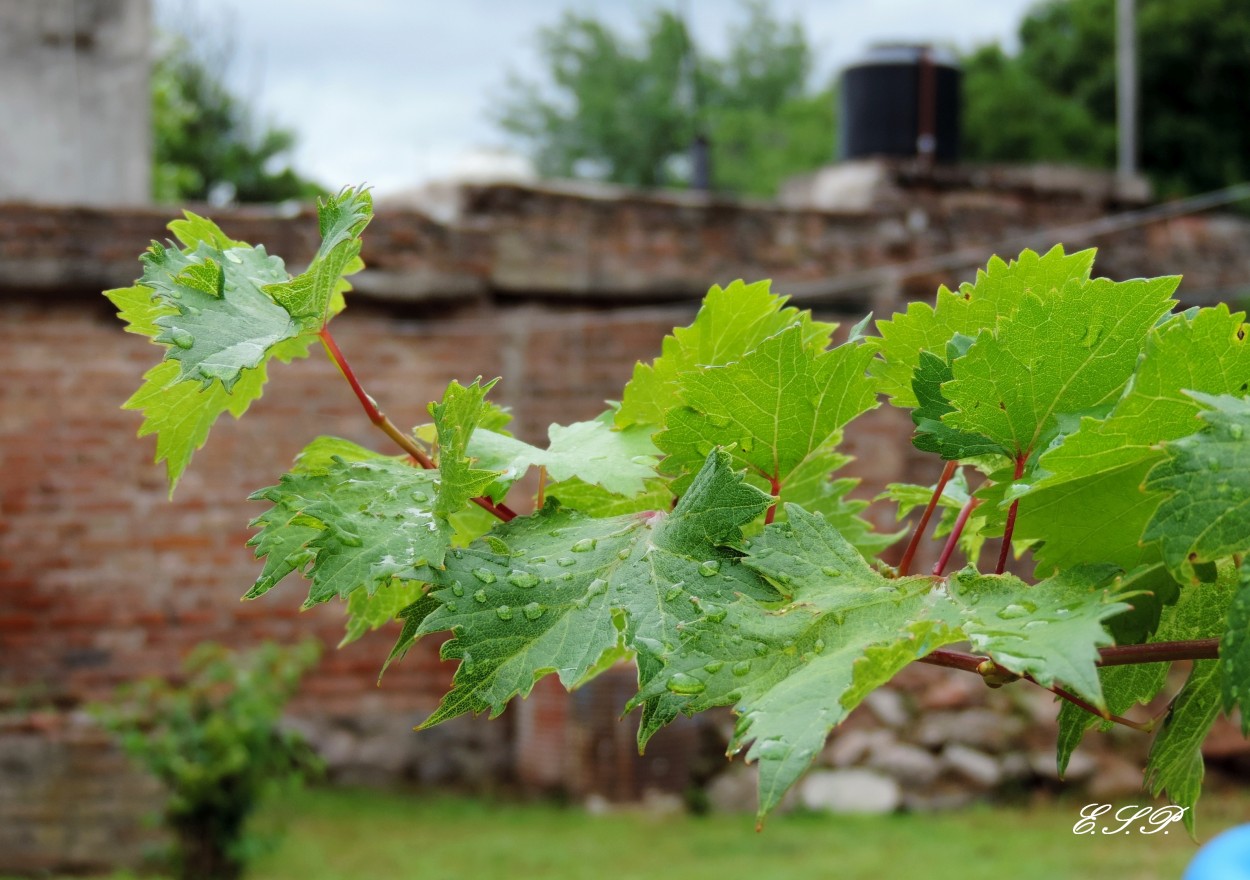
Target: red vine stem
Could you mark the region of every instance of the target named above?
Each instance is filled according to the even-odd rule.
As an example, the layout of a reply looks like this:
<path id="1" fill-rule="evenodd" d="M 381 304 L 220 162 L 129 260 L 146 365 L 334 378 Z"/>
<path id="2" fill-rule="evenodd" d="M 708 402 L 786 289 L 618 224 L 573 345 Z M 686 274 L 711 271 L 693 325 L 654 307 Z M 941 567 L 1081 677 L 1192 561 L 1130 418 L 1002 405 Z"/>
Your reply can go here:
<path id="1" fill-rule="evenodd" d="M 766 475 L 770 482 L 770 494 L 775 498 L 779 497 L 782 486 L 781 483 L 775 475 Z M 765 520 L 766 525 L 773 523 L 775 518 L 777 504 L 773 503 L 768 509 L 766 513 Z"/>
<path id="2" fill-rule="evenodd" d="M 1218 658 L 1219 638 L 1108 647 L 1100 650 L 1099 666 L 1112 666 L 1181 660 L 1206 660 Z M 996 675 L 1000 682 L 1004 671 L 989 658 L 969 653 L 937 649 L 917 662 L 976 673 L 989 680 Z M 1153 730 L 1164 713 L 1145 722 L 1138 722 L 1103 711 L 1061 687 L 1042 685 L 1030 676 L 1021 677 L 1048 690 L 1088 712 L 1106 720 L 1145 732 Z"/>
<path id="3" fill-rule="evenodd" d="M 995 573 L 1000 574 L 1004 572 L 1011 548 L 1011 542 L 1017 513 L 1018 499 L 1011 503 L 1007 517 L 999 556 L 996 567 Z M 1022 475 L 1028 456 L 1028 452 L 1016 455 L 1014 474 L 1013 479 L 1018 479 Z"/>
<path id="4" fill-rule="evenodd" d="M 958 466 L 958 461 L 948 461 L 945 466 L 932 495 L 912 535 L 908 545 L 898 566 L 897 572 L 899 577 L 906 576 L 931 518 L 939 502 L 946 485 L 953 476 Z"/>
<path id="5" fill-rule="evenodd" d="M 939 558 L 932 571 L 933 576 L 941 577 L 945 569 L 972 512 L 980 502 L 980 498 L 970 497 L 961 510 L 954 524 L 951 532 Z"/>
<path id="6" fill-rule="evenodd" d="M 423 469 L 435 469 L 437 465 L 413 438 L 400 431 L 379 408 L 371 396 L 366 393 L 329 331 L 326 325 L 317 332 L 328 355 L 348 382 L 371 422 L 390 438 Z M 473 502 L 506 523 L 518 515 L 504 504 L 497 504 L 484 497 L 474 497 Z"/>

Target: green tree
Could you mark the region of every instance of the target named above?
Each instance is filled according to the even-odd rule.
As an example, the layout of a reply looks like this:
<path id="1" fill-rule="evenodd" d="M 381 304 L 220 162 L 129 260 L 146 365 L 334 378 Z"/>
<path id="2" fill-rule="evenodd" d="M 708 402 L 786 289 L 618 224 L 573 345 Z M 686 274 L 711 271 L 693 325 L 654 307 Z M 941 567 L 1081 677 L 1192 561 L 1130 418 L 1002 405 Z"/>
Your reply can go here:
<path id="1" fill-rule="evenodd" d="M 817 167 L 831 157 L 834 143 L 833 100 L 831 90 L 811 91 L 812 53 L 800 24 L 779 22 L 764 3 L 746 3 L 742 23 L 731 31 L 728 49 L 722 58 L 697 54 L 683 18 L 668 10 L 657 10 L 642 22 L 642 39 L 635 41 L 596 18 L 569 14 L 539 34 L 540 49 L 548 68 L 548 82 L 513 80 L 495 118 L 502 128 L 525 143 L 541 173 L 547 176 L 592 177 L 635 186 L 684 185 L 690 144 L 699 133 L 710 139 L 714 185 L 743 194 L 771 195 L 784 177 Z"/>
<path id="2" fill-rule="evenodd" d="M 296 142 L 291 130 L 258 125 L 244 100 L 229 90 L 214 63 L 185 36 L 173 35 L 159 53 L 152 70 L 152 111 L 154 144 L 153 193 L 157 201 L 207 200 L 212 189 L 225 185 L 233 188 L 233 197 L 241 202 L 271 202 L 322 195 L 325 189 L 299 175 L 290 165 L 290 153 Z"/>
<path id="3" fill-rule="evenodd" d="M 970 157 L 981 159 L 1057 159 L 1111 165 L 1115 138 L 1115 17 L 1113 0 L 1053 0 L 1035 7 L 1020 26 L 1020 52 L 1010 59 L 995 47 L 978 52 L 966 61 L 967 124 L 964 135 Z M 1250 179 L 1250 117 L 1245 83 L 1250 82 L 1250 6 L 1239 0 L 1195 0 L 1181 4 L 1162 0 L 1137 0 L 1137 30 L 1140 79 L 1140 162 L 1164 194 L 1207 190 Z"/>

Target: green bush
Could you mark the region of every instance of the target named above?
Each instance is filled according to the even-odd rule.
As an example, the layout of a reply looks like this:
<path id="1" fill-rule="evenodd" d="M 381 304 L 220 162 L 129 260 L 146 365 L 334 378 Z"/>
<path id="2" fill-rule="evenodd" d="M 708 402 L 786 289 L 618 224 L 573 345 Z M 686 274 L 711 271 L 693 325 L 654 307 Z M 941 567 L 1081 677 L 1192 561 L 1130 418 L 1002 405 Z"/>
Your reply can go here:
<path id="1" fill-rule="evenodd" d="M 266 842 L 246 830 L 247 820 L 266 796 L 277 789 L 295 785 L 321 770 L 320 761 L 300 735 L 278 728 L 281 711 L 294 694 L 302 675 L 317 661 L 319 647 L 311 642 L 290 648 L 267 644 L 249 653 L 238 653 L 216 644 L 202 644 L 187 658 L 178 681 L 152 678 L 120 687 L 113 703 L 96 710 L 105 727 L 117 736 L 125 751 L 166 784 L 170 796 L 160 819 L 173 835 L 172 865 L 183 880 L 227 880 L 241 876 L 246 862 L 260 851 Z"/>

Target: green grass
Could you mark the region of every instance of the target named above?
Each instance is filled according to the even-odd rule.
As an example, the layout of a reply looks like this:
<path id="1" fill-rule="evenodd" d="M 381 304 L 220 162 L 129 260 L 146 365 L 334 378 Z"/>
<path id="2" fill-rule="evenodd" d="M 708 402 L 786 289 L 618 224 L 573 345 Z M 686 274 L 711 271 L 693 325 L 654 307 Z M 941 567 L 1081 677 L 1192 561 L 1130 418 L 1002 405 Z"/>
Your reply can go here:
<path id="1" fill-rule="evenodd" d="M 1075 836 L 1071 831 L 1084 801 L 1060 801 L 1030 808 L 983 807 L 956 813 L 875 817 L 835 817 L 801 813 L 772 817 L 763 832 L 756 834 L 751 816 L 652 816 L 630 810 L 596 817 L 575 808 L 485 801 L 440 795 L 405 795 L 349 790 L 311 790 L 267 811 L 259 824 L 286 828 L 278 848 L 255 862 L 248 880 L 496 880 L 575 880 L 661 880 L 789 880 L 894 880 L 1049 880 L 1080 877 L 1130 877 L 1136 880 L 1174 880 L 1193 856 L 1197 847 L 1178 824 L 1167 833 Z M 1250 821 L 1250 793 L 1204 796 L 1199 813 L 1199 833 L 1205 841 L 1231 825 Z"/>
<path id="2" fill-rule="evenodd" d="M 763 833 L 755 833 L 750 817 L 659 817 L 627 812 L 598 816 L 552 806 L 504 804 L 441 796 L 410 797 L 351 791 L 314 791 L 301 794 L 292 808 L 282 846 L 256 864 L 252 876 L 269 880 L 354 880 L 358 878 L 476 880 L 480 878 L 567 880 L 575 878 L 715 880 L 836 877 L 842 879 L 910 877 L 922 880 L 1052 880 L 1057 877 L 1125 876 L 1141 880 L 1177 878 L 1197 848 L 1178 824 L 1166 834 L 1072 835 L 1081 802 L 1054 803 L 1034 808 L 983 808 L 951 814 L 877 817 L 833 817 L 804 814 L 772 817 Z M 1250 796 L 1230 796 L 1204 798 L 1198 826 L 1203 838 L 1250 818 Z"/>

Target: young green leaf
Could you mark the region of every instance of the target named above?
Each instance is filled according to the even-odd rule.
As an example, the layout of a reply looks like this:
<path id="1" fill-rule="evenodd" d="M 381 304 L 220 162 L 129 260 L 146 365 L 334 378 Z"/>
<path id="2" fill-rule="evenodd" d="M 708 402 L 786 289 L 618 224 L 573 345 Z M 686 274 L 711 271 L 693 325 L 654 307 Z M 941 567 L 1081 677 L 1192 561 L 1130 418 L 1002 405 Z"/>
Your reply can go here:
<path id="1" fill-rule="evenodd" d="M 213 222 L 189 213 L 169 226 L 184 245 L 183 250 L 154 243 L 142 258 L 145 273 L 134 287 L 105 292 L 128 323 L 126 330 L 144 335 L 165 349 L 162 363 L 145 374 L 143 387 L 123 406 L 145 413 L 140 435 L 157 434 L 157 462 L 165 461 L 171 493 L 195 450 L 203 446 L 213 422 L 225 411 L 238 418 L 262 392 L 268 362 L 306 356 L 316 321 L 291 315 L 276 298 L 291 282 L 282 261 L 263 250 L 228 238 Z M 341 307 L 341 300 L 328 305 L 330 313 Z M 322 220 L 324 229 L 333 236 L 336 232 Z"/>
<path id="2" fill-rule="evenodd" d="M 1165 793 L 1172 802 L 1184 808 L 1183 821 L 1192 836 L 1195 830 L 1194 807 L 1200 795 L 1204 769 L 1201 745 L 1218 715 L 1220 706 L 1220 669 L 1216 660 L 1200 660 L 1195 662 L 1186 683 L 1175 699 L 1151 747 L 1146 769 L 1146 785 L 1153 796 Z"/>
<path id="3" fill-rule="evenodd" d="M 1085 283 L 1071 281 L 1044 299 L 1031 292 L 1022 296 L 1014 313 L 991 330 L 982 330 L 966 354 L 951 363 L 954 379 L 940 388 L 955 410 L 941 418 L 948 427 L 987 437 L 1013 458 L 1041 450 L 1058 432 L 1060 415 L 1088 410 L 1116 400 L 1132 373 L 1148 334 L 1173 303 L 1171 296 L 1180 278 L 1167 278 L 1114 282 L 1102 278 Z"/>
<path id="4" fill-rule="evenodd" d="M 496 471 L 473 467 L 467 451 L 478 422 L 487 411 L 485 396 L 496 382 L 490 382 L 483 386 L 479 378 L 466 387 L 454 380 L 450 382 L 441 401 L 430 404 L 430 411 L 434 419 L 439 449 L 438 488 L 433 510 L 444 519 L 460 511 L 473 498 L 481 496 L 499 475 Z"/>
<path id="5" fill-rule="evenodd" d="M 533 467 L 542 466 L 553 481 L 560 482 L 576 479 L 599 486 L 613 495 L 632 496 L 644 492 L 646 480 L 656 479 L 655 467 L 658 451 L 651 440 L 651 429 L 640 427 L 618 429 L 613 426 L 614 412 L 609 410 L 595 419 L 566 426 L 554 424 L 549 427 L 549 447 L 544 450 L 512 437 L 481 429 L 474 434 L 467 451 L 482 467 L 502 472 L 501 485 L 504 490 Z"/>
<path id="6" fill-rule="evenodd" d="M 1057 245 L 1043 256 L 1027 249 L 1009 263 L 993 256 L 985 270 L 978 272 L 975 283 L 964 283 L 956 293 L 943 286 L 938 289 L 935 307 L 919 301 L 910 304 L 905 313 L 876 324 L 882 339 L 880 346 L 881 360 L 874 362 L 873 371 L 880 382 L 880 390 L 889 395 L 896 407 L 914 407 L 918 402 L 913 391 L 912 380 L 922 351 L 941 352 L 955 335 L 975 336 L 983 329 L 995 327 L 998 320 L 1012 315 L 1027 293 L 1045 300 L 1072 281 L 1088 281 L 1095 253 L 1092 249 L 1065 256 L 1062 246 Z"/>
<path id="7" fill-rule="evenodd" d="M 736 362 L 769 337 L 797 323 L 804 345 L 818 351 L 827 348 L 836 325 L 813 321 L 809 312 L 783 307 L 787 298 L 771 294 L 768 280 L 747 285 L 736 280 L 727 287 L 713 286 L 705 298 L 695 320 L 689 327 L 676 329 L 663 340 L 661 355 L 651 364 L 638 363 L 630 382 L 626 385 L 616 420 L 619 427 L 635 425 L 664 426 L 666 413 L 673 405 L 681 373 Z"/>
<path id="8" fill-rule="evenodd" d="M 1184 583 L 1197 581 L 1194 564 L 1209 562 L 1250 549 L 1250 488 L 1243 476 L 1250 470 L 1250 400 L 1228 396 L 1214 396 L 1193 392 L 1194 399 L 1208 408 L 1199 414 L 1208 426 L 1202 431 L 1166 444 L 1169 459 L 1154 466 L 1145 480 L 1145 490 L 1162 493 L 1163 499 L 1144 531 L 1143 541 L 1159 541 L 1164 559 L 1174 577 Z"/>
<path id="9" fill-rule="evenodd" d="M 318 216 L 321 244 L 307 270 L 294 278 L 267 291 L 294 318 L 304 327 L 319 330 L 331 316 L 342 308 L 342 294 L 351 287 L 344 278 L 364 267 L 358 256 L 361 249 L 361 234 L 372 218 L 373 209 L 372 198 L 368 190 L 347 188 L 335 195 L 318 201 Z"/>
<path id="10" fill-rule="evenodd" d="M 1225 630 L 1221 638 L 1219 653 L 1224 711 L 1231 715 L 1235 707 L 1240 710 L 1242 733 L 1250 737 L 1250 675 L 1246 675 L 1250 667 L 1250 562 L 1243 562 L 1238 571 L 1238 583 L 1229 610 Z"/>

